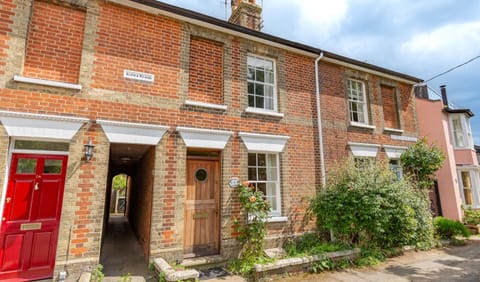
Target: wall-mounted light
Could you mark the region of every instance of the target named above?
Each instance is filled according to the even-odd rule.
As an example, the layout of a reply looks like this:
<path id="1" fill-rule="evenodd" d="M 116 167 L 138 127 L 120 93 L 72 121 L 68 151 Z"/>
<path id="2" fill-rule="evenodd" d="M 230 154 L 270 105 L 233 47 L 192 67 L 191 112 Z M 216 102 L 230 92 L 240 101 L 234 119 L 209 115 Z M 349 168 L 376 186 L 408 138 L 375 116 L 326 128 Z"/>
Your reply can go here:
<path id="1" fill-rule="evenodd" d="M 91 138 L 89 138 L 88 141 L 88 143 L 84 145 L 85 154 L 85 158 L 87 162 L 91 160 L 93 156 L 93 150 L 95 146 L 93 144 Z"/>

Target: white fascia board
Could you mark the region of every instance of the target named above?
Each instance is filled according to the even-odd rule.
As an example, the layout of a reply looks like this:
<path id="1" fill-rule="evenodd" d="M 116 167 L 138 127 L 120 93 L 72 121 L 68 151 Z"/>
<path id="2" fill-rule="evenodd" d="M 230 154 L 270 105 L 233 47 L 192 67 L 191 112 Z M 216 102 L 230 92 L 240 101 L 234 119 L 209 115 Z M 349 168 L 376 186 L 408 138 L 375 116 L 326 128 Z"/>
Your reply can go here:
<path id="1" fill-rule="evenodd" d="M 26 83 L 33 84 L 63 88 L 69 89 L 80 90 L 83 88 L 80 84 L 75 84 L 57 81 L 35 78 L 26 77 L 18 75 L 14 75 L 13 80 L 17 82 L 21 82 Z"/>
<path id="2" fill-rule="evenodd" d="M 218 149 L 223 150 L 227 143 L 233 133 L 232 131 L 226 131 L 207 129 L 194 128 L 184 127 L 177 126 L 175 130 L 179 132 L 187 147 L 191 148 L 195 148 Z"/>
<path id="3" fill-rule="evenodd" d="M 286 143 L 289 138 L 288 136 L 278 135 L 260 134 L 254 133 L 240 132 L 239 135 L 249 151 L 252 152 L 266 152 L 279 153 L 283 151 Z"/>
<path id="4" fill-rule="evenodd" d="M 133 123 L 104 120 L 100 120 L 100 119 L 95 122 L 101 125 L 110 143 L 142 144 L 143 145 L 157 145 L 160 140 L 169 128 L 168 126 L 164 126 L 149 124 Z"/>
<path id="5" fill-rule="evenodd" d="M 71 140 L 83 124 L 90 120 L 85 118 L 50 115 L 15 112 L 0 111 L 0 119 L 8 135 L 9 136 L 18 138 L 41 139 L 68 140 L 67 141 Z"/>
<path id="6" fill-rule="evenodd" d="M 351 150 L 354 157 L 376 157 L 378 152 L 378 150 L 380 147 L 380 145 L 376 144 L 364 143 L 348 142 L 348 144 Z"/>
<path id="7" fill-rule="evenodd" d="M 391 159 L 400 159 L 401 154 L 407 149 L 407 147 L 401 146 L 395 146 L 387 145 L 383 145 L 383 147 L 388 158 Z"/>

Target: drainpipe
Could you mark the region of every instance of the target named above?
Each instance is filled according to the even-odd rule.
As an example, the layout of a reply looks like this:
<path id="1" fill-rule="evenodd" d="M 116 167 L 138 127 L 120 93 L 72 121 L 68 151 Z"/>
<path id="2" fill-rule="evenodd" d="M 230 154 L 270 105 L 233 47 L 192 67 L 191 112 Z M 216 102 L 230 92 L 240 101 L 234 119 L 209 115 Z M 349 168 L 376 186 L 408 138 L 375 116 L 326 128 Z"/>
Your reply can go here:
<path id="1" fill-rule="evenodd" d="M 315 73 L 316 91 L 317 113 L 317 119 L 319 139 L 320 160 L 321 164 L 322 189 L 322 193 L 324 193 L 326 188 L 326 175 L 324 155 L 323 142 L 323 136 L 322 127 L 321 114 L 320 89 L 319 74 L 318 65 L 319 61 L 324 57 L 324 53 L 322 51 L 319 56 L 315 61 Z"/>

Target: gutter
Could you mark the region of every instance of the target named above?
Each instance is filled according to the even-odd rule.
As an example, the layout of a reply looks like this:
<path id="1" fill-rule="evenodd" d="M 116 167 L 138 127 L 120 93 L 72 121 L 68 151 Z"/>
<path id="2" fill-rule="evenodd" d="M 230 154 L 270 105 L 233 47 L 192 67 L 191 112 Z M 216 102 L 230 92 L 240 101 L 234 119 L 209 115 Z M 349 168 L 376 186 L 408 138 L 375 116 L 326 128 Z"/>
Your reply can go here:
<path id="1" fill-rule="evenodd" d="M 322 51 L 315 61 L 315 73 L 316 93 L 317 115 L 317 120 L 319 140 L 320 159 L 321 165 L 322 188 L 322 193 L 324 193 L 326 188 L 326 173 L 324 155 L 324 150 L 323 137 L 322 126 L 321 111 L 320 90 L 319 71 L 318 69 L 319 65 L 319 61 L 324 58 L 324 54 Z"/>

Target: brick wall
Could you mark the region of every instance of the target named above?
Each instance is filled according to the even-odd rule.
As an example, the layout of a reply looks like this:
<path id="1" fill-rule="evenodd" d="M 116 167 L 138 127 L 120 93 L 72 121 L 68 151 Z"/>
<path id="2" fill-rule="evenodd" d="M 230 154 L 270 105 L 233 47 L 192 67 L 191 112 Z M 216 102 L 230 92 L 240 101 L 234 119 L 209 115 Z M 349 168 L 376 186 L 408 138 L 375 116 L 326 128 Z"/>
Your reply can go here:
<path id="1" fill-rule="evenodd" d="M 392 135 L 412 137 L 417 137 L 418 133 L 413 95 L 409 85 L 370 74 L 350 69 L 321 61 L 320 68 L 322 121 L 323 129 L 325 158 L 327 173 L 327 181 L 329 173 L 340 164 L 342 160 L 351 155 L 348 142 L 368 143 L 382 145 L 402 146 L 407 147 L 413 142 L 392 140 Z M 376 128 L 365 128 L 350 126 L 347 100 L 347 80 L 351 78 L 359 80 L 365 83 L 370 125 Z M 391 132 L 385 129 L 394 125 L 392 119 L 393 105 L 388 103 L 393 100 L 391 96 L 396 96 L 396 111 L 398 111 L 398 126 L 394 127 L 403 130 L 403 132 Z M 387 158 L 382 147 L 378 152 L 377 157 L 381 159 Z"/>
<path id="2" fill-rule="evenodd" d="M 15 14 L 14 9 L 17 7 L 13 0 L 5 0 L 0 3 L 0 75 L 5 74 L 4 67 L 6 66 L 7 52 L 8 47 L 8 42 L 10 38 L 10 34 L 12 31 L 13 17 Z"/>
<path id="3" fill-rule="evenodd" d="M 29 28 L 23 75 L 28 77 L 41 78 L 51 80 L 74 83 L 78 82 L 80 64 L 81 58 L 85 20 L 85 11 L 74 9 L 70 7 L 41 1 L 33 1 L 32 15 Z"/>
<path id="4" fill-rule="evenodd" d="M 189 76 L 188 99 L 201 102 L 217 104 L 223 104 L 223 74 L 224 70 L 223 65 L 223 45 L 218 43 L 200 38 L 192 37 L 190 43 Z"/>

